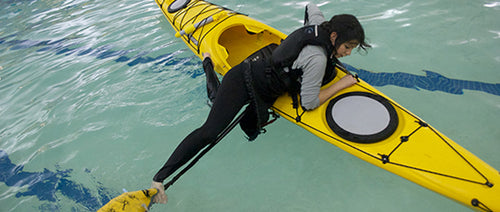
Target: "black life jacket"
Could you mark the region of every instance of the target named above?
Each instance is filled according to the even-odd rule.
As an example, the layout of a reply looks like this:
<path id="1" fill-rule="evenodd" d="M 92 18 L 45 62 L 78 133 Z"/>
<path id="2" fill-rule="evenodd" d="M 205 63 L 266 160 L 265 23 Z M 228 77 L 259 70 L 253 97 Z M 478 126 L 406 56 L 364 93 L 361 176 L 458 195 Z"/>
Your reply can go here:
<path id="1" fill-rule="evenodd" d="M 300 92 L 300 84 L 299 79 L 302 75 L 302 70 L 292 69 L 293 62 L 295 61 L 304 47 L 308 45 L 314 45 L 323 47 L 326 51 L 328 60 L 327 65 L 322 83 L 324 85 L 331 81 L 336 76 L 335 65 L 339 61 L 332 54 L 334 51 L 334 47 L 331 42 L 329 33 L 324 30 L 317 25 L 309 25 L 298 29 L 293 32 L 284 40 L 281 43 L 272 53 L 272 61 L 271 61 L 275 71 L 277 71 L 279 76 L 287 76 L 288 79 L 283 79 L 287 85 L 289 94 L 292 95 L 294 102 L 294 107 L 298 107 L 298 103 L 297 96 Z M 288 71 L 284 69 L 288 67 Z"/>

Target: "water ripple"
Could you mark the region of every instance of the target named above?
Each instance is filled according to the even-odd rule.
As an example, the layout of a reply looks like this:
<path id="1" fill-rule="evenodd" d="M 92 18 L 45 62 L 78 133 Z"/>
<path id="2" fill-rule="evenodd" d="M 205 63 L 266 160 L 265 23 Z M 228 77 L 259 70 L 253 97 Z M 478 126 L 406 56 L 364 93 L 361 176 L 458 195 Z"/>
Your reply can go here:
<path id="1" fill-rule="evenodd" d="M 169 138 L 184 136 L 183 132 L 201 123 L 209 108 L 205 104 L 205 93 L 203 73 L 199 59 L 191 54 L 184 44 L 173 36 L 169 25 L 153 1 L 64 1 L 4 0 L 0 2 L 0 118 L 0 181 L 6 185 L 0 191 L 1 209 L 13 210 L 66 211 L 94 211 L 111 197 L 99 181 L 105 181 L 107 188 L 116 190 L 124 182 L 115 180 L 117 175 L 135 175 L 130 170 L 146 170 L 132 180 L 139 182 L 150 177 L 151 168 L 144 165 L 157 160 L 156 156 L 164 156 L 166 150 L 157 148 L 139 149 L 151 145 L 174 149 L 177 141 Z M 361 14 L 360 19 L 368 27 L 379 27 L 369 33 L 392 37 L 391 29 L 405 27 L 410 33 L 410 38 L 425 30 L 431 20 L 441 25 L 432 25 L 431 32 L 446 34 L 446 40 L 441 42 L 451 48 L 467 47 L 482 44 L 486 39 L 473 33 L 482 31 L 464 27 L 480 25 L 490 19 L 479 13 L 469 20 L 446 7 L 438 6 L 438 1 L 383 2 L 357 1 L 323 1 L 318 4 L 327 16 L 346 11 Z M 410 74 L 411 70 L 402 70 L 398 73 L 386 73 L 385 67 L 370 71 L 350 67 L 363 79 L 375 86 L 394 85 L 410 89 L 440 91 L 459 95 L 467 89 L 488 93 L 485 98 L 492 99 L 490 94 L 500 96 L 499 83 L 457 79 L 470 77 L 442 72 L 442 68 L 432 68 L 437 72 L 425 71 L 425 75 Z M 258 19 L 288 33 L 299 25 L 303 17 L 304 1 L 264 1 L 257 4 L 238 1 L 219 1 Z M 477 2 L 476 7 L 492 11 L 498 10 L 498 2 Z M 441 26 L 463 28 L 467 35 L 451 36 L 445 33 L 448 29 Z M 489 38 L 498 39 L 500 34 L 493 25 L 484 28 Z M 86 179 L 91 171 L 98 170 L 100 180 Z M 500 61 L 497 53 L 492 60 Z M 88 155 L 100 156 L 89 159 Z"/>
<path id="2" fill-rule="evenodd" d="M 398 8 L 394 8 L 388 9 L 382 12 L 369 15 L 367 15 L 359 17 L 361 20 L 366 21 L 372 21 L 377 20 L 390 19 L 401 16 L 401 15 L 406 13 L 410 10 L 408 8 L 412 6 L 413 3 L 411 2 L 408 3 Z M 400 21 L 405 19 L 396 19 Z"/>
<path id="3" fill-rule="evenodd" d="M 486 3 L 482 5 L 485 7 L 491 8 L 500 7 L 500 2 L 492 2 L 490 3 Z"/>

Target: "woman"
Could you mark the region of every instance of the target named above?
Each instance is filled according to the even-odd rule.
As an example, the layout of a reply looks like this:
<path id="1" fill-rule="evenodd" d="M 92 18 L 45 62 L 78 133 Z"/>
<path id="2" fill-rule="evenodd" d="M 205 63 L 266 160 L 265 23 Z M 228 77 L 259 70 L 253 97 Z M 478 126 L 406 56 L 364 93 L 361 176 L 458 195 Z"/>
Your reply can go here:
<path id="1" fill-rule="evenodd" d="M 287 92 L 293 96 L 300 95 L 300 104 L 304 110 L 312 110 L 324 103 L 340 90 L 354 85 L 357 81 L 353 76 L 347 75 L 326 89 L 319 90 L 324 82 L 331 80 L 335 73 L 333 63 L 339 63 L 337 59 L 351 54 L 352 50 L 358 46 L 364 50 L 370 46 L 365 41 L 364 31 L 358 20 L 353 15 L 337 15 L 327 22 L 317 7 L 313 3 L 306 6 L 305 26 L 293 32 L 277 47 L 269 46 L 258 52 L 230 70 L 224 77 L 218 90 L 211 110 L 205 123 L 186 137 L 175 150 L 165 164 L 153 178 L 152 187 L 158 188 L 159 192 L 152 201 L 156 203 L 167 203 L 167 198 L 163 188 L 163 181 L 197 154 L 203 148 L 214 141 L 218 136 L 244 106 L 248 105 L 245 110 L 245 114 L 240 122 L 240 126 L 248 136 L 250 140 L 254 140 L 260 132 L 262 124 L 266 122 L 269 115 L 267 111 L 278 97 Z M 212 68 L 210 58 L 205 55 L 204 64 L 205 69 Z M 261 59 L 266 53 L 271 54 L 271 59 Z M 294 98 L 294 105 L 299 106 L 298 98 Z"/>

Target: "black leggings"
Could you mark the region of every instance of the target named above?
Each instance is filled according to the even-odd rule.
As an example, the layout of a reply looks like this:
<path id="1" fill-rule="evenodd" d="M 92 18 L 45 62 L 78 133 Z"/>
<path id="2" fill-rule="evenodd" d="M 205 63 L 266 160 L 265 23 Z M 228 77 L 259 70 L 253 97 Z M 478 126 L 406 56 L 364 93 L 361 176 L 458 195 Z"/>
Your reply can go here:
<path id="1" fill-rule="evenodd" d="M 225 75 L 217 92 L 215 100 L 207 119 L 203 125 L 189 134 L 178 146 L 164 165 L 152 179 L 157 182 L 162 182 L 173 173 L 196 155 L 201 150 L 209 144 L 215 141 L 217 137 L 231 122 L 241 109 L 244 106 L 251 101 L 250 95 L 247 89 L 245 78 L 245 71 L 248 67 L 248 63 L 241 63 L 233 68 Z M 255 113 L 252 113 L 253 107 L 248 106 L 241 123 L 252 124 L 256 123 Z"/>

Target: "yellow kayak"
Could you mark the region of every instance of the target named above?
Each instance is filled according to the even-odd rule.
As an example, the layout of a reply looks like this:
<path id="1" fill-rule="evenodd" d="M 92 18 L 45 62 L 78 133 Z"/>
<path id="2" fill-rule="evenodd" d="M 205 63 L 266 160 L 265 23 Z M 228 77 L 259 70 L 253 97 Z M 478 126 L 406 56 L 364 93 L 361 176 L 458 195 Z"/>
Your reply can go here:
<path id="1" fill-rule="evenodd" d="M 280 97 L 273 106 L 274 111 L 326 141 L 370 163 L 477 210 L 486 211 L 500 211 L 500 173 L 477 157 L 435 129 L 427 123 L 379 91 L 360 79 L 358 84 L 339 93 L 317 109 L 307 112 L 292 107 L 292 99 L 287 95 Z M 271 44 L 279 44 L 287 36 L 271 27 L 247 16 L 205 1 L 193 0 L 155 0 L 176 32 L 176 36 L 181 38 L 197 57 L 202 58 L 202 53 L 207 52 L 211 54 L 215 70 L 222 75 L 256 51 Z M 337 67 L 337 76 L 327 86 L 349 73 L 341 67 Z M 348 118 L 341 114 L 349 114 Z"/>

